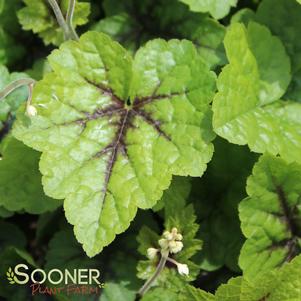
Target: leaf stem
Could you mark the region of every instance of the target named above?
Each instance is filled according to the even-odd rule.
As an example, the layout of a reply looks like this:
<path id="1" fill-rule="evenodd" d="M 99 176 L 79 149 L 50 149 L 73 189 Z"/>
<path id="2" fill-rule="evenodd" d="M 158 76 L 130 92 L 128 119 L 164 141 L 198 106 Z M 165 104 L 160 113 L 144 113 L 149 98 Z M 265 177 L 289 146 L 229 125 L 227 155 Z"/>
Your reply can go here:
<path id="1" fill-rule="evenodd" d="M 151 288 L 151 286 L 153 283 L 157 278 L 164 268 L 169 254 L 169 252 L 162 252 L 161 255 L 162 255 L 158 265 L 152 277 L 146 281 L 144 285 L 142 286 L 138 292 L 139 295 L 142 296 Z"/>
<path id="2" fill-rule="evenodd" d="M 76 0 L 69 0 L 69 4 L 67 13 L 66 18 L 66 22 L 69 29 L 70 37 L 71 38 L 75 40 L 78 40 L 79 38 L 72 24 L 73 17 L 76 3 Z"/>
<path id="3" fill-rule="evenodd" d="M 20 87 L 26 85 L 29 87 L 29 95 L 31 95 L 31 93 L 32 87 L 35 82 L 35 80 L 28 78 L 22 78 L 24 79 L 19 79 L 14 81 L 8 85 L 1 91 L 0 92 L 0 100 L 4 99 L 7 96 L 15 90 Z"/>

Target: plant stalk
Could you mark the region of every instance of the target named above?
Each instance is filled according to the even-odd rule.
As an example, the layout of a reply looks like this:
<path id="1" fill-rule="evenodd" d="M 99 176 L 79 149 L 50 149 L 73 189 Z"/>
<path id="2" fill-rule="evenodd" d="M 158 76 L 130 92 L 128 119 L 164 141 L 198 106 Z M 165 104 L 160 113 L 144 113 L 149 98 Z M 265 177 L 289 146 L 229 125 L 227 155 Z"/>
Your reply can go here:
<path id="1" fill-rule="evenodd" d="M 29 78 L 25 78 L 23 79 L 19 79 L 14 81 L 8 85 L 1 91 L 0 92 L 0 100 L 4 99 L 7 96 L 15 90 L 20 87 L 26 85 L 29 87 L 29 95 L 31 95 L 32 87 L 35 82 L 35 80 Z"/>
<path id="2" fill-rule="evenodd" d="M 162 252 L 161 255 L 162 255 L 158 265 L 155 272 L 151 278 L 147 280 L 143 286 L 142 286 L 138 292 L 138 295 L 143 296 L 151 287 L 151 286 L 153 283 L 157 278 L 161 272 L 164 268 L 169 254 L 167 253 Z"/>

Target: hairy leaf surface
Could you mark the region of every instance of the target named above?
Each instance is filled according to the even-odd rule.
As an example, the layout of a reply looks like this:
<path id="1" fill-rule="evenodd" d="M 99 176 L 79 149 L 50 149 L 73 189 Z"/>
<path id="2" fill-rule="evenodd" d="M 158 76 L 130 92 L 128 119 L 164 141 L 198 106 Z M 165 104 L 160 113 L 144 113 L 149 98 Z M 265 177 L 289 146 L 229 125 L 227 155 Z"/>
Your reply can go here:
<path id="1" fill-rule="evenodd" d="M 301 227 L 301 165 L 294 163 L 288 164 L 280 158 L 264 155 L 260 159 L 254 168 L 252 176 L 248 179 L 247 186 L 247 190 L 249 197 L 242 201 L 239 208 L 242 230 L 247 239 L 241 251 L 239 262 L 242 269 L 246 275 L 255 275 L 262 271 L 269 270 L 281 265 L 286 261 L 289 261 L 301 251 L 300 247 Z"/>
<path id="2" fill-rule="evenodd" d="M 251 22 L 246 30 L 243 24 L 236 23 L 231 26 L 226 36 L 225 43 L 228 58 L 230 62 L 223 70 L 218 79 L 218 92 L 214 100 L 213 107 L 214 114 L 213 122 L 216 133 L 233 143 L 242 145 L 247 144 L 252 151 L 259 152 L 267 151 L 273 154 L 279 154 L 284 158 L 291 161 L 295 160 L 301 162 L 301 121 L 299 117 L 301 113 L 301 107 L 299 103 L 278 100 L 284 93 L 290 80 L 290 67 L 289 60 L 279 39 L 271 35 L 267 28 L 261 25 Z"/>
<path id="3" fill-rule="evenodd" d="M 211 159 L 213 147 L 210 142 L 214 136 L 211 130 L 210 119 L 211 114 L 209 105 L 214 91 L 214 74 L 210 72 L 190 42 L 174 40 L 167 42 L 160 40 L 152 41 L 138 51 L 134 59 L 118 44 L 114 42 L 106 35 L 94 32 L 89 32 L 81 37 L 79 42 L 71 41 L 63 44 L 60 49 L 53 52 L 49 59 L 54 72 L 47 75 L 34 89 L 33 104 L 38 110 L 38 115 L 28 120 L 23 117 L 19 119 L 14 132 L 17 138 L 32 147 L 43 152 L 40 164 L 44 188 L 47 194 L 55 198 L 66 198 L 64 207 L 68 221 L 75 226 L 76 237 L 81 242 L 88 255 L 93 256 L 114 239 L 115 235 L 124 231 L 136 214 L 137 207 L 144 208 L 151 208 L 161 196 L 164 189 L 169 186 L 172 174 L 179 175 L 201 176 L 206 168 L 206 163 Z"/>
<path id="4" fill-rule="evenodd" d="M 39 35 L 43 40 L 46 45 L 50 44 L 59 45 L 64 41 L 63 32 L 61 28 L 60 28 L 50 7 L 47 3 L 47 1 L 41 0 L 23 0 L 25 7 L 18 11 L 18 18 L 21 25 L 24 30 L 31 30 Z M 88 21 L 88 16 L 90 12 L 90 3 L 85 2 L 76 1 L 73 20 L 72 24 L 75 27 L 86 24 Z M 63 14 L 66 15 L 69 1 L 67 0 L 58 1 Z"/>

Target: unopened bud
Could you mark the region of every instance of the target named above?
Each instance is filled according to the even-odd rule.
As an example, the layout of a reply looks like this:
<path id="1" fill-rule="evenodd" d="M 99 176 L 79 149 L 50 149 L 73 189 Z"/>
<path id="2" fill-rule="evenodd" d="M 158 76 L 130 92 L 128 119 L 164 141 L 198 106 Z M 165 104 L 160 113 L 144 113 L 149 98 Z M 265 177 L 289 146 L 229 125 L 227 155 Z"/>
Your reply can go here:
<path id="1" fill-rule="evenodd" d="M 37 115 L 37 109 L 32 105 L 28 105 L 26 109 L 26 112 L 28 116 L 32 117 Z"/>

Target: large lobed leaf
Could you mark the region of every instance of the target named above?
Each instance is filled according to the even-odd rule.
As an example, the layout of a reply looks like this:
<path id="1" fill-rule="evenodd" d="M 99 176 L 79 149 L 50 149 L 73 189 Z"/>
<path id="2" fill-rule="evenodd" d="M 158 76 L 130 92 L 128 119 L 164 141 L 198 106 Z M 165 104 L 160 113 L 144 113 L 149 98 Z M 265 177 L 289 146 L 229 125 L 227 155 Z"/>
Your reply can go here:
<path id="1" fill-rule="evenodd" d="M 134 59 L 118 44 L 114 42 L 106 35 L 94 32 L 88 32 L 82 36 L 79 42 L 71 41 L 65 43 L 50 55 L 49 60 L 54 72 L 47 75 L 34 89 L 33 104 L 38 110 L 38 115 L 28 120 L 23 116 L 19 118 L 14 130 L 15 136 L 30 146 L 42 152 L 40 167 L 43 177 L 43 183 L 46 193 L 54 198 L 65 199 L 65 210 L 68 221 L 75 226 L 75 234 L 89 256 L 95 255 L 113 240 L 116 234 L 123 232 L 129 225 L 138 208 L 151 208 L 161 196 L 164 189 L 169 186 L 172 174 L 187 176 L 201 176 L 206 168 L 206 163 L 211 159 L 213 148 L 210 142 L 214 136 L 211 130 L 211 114 L 209 104 L 214 93 L 215 77 L 208 69 L 190 42 L 174 40 L 167 42 L 160 40 L 152 41 L 138 51 Z"/>
<path id="2" fill-rule="evenodd" d="M 64 41 L 63 32 L 59 26 L 51 9 L 47 2 L 43 0 L 23 0 L 25 7 L 24 7 L 18 11 L 18 18 L 21 25 L 24 30 L 31 30 L 39 35 L 43 40 L 46 45 L 50 44 L 59 45 Z M 80 25 L 84 25 L 88 22 L 88 18 L 90 11 L 90 4 L 85 2 L 76 1 L 73 20 L 72 23 L 75 28 Z M 66 15 L 69 1 L 67 0 L 59 0 L 58 3 L 62 11 L 63 15 Z"/>
<path id="3" fill-rule="evenodd" d="M 301 121 L 299 117 L 301 113 L 301 104 L 288 101 L 284 102 L 278 99 L 284 94 L 290 80 L 290 64 L 284 48 L 279 39 L 271 35 L 268 29 L 261 25 L 251 22 L 246 29 L 243 24 L 235 23 L 229 27 L 225 40 L 225 46 L 230 64 L 224 68 L 218 79 L 218 92 L 213 103 L 214 118 L 213 123 L 216 133 L 233 143 L 242 145 L 247 144 L 253 152 L 263 152 L 267 151 L 273 154 L 279 154 L 288 161 L 295 160 L 301 162 Z"/>
<path id="4" fill-rule="evenodd" d="M 242 201 L 239 207 L 242 230 L 247 239 L 241 250 L 239 262 L 244 274 L 253 276 L 263 271 L 267 271 L 281 265 L 286 261 L 289 261 L 301 251 L 300 247 L 301 227 L 301 165 L 294 163 L 289 164 L 280 158 L 275 157 L 268 155 L 263 155 L 253 169 L 253 173 L 248 180 L 247 185 L 247 192 L 249 197 Z"/>

